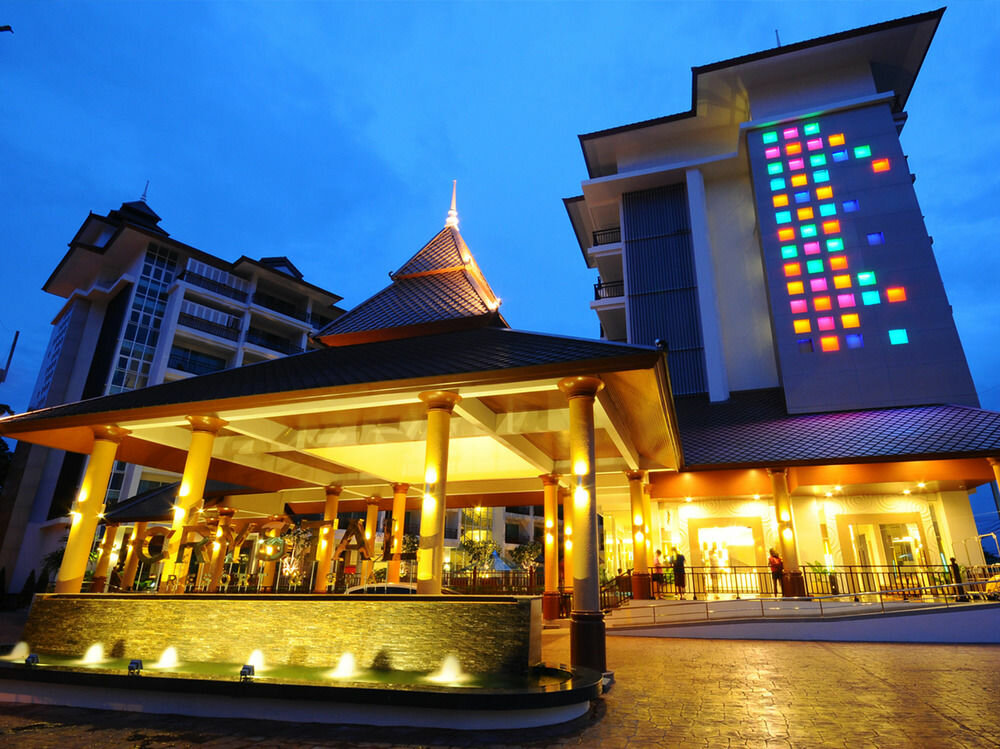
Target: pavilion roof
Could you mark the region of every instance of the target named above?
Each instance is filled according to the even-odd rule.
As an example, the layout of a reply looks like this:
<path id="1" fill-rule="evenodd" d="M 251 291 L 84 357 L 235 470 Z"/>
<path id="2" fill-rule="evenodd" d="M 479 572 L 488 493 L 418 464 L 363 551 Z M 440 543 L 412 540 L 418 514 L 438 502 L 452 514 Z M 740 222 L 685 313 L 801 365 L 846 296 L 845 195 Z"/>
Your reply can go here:
<path id="1" fill-rule="evenodd" d="M 826 463 L 871 462 L 889 459 L 916 459 L 1000 456 L 1000 413 L 959 405 L 933 405 L 840 412 L 789 415 L 786 411 L 782 389 L 733 392 L 729 401 L 711 404 L 705 396 L 676 397 L 675 403 L 685 468 L 783 466 Z"/>

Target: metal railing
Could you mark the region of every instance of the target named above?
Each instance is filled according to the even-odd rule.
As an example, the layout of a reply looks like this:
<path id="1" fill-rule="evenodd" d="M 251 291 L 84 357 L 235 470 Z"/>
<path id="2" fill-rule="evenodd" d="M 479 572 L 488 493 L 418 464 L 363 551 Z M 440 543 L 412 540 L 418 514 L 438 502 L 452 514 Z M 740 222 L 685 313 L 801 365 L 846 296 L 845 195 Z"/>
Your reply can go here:
<path id="1" fill-rule="evenodd" d="M 185 270 L 180 276 L 180 279 L 185 281 L 190 284 L 206 289 L 241 302 L 246 302 L 248 297 L 247 293 L 221 282 L 211 279 L 189 270 Z"/>
<path id="2" fill-rule="evenodd" d="M 289 317 L 303 321 L 309 321 L 309 315 L 303 310 L 301 310 L 293 303 L 266 293 L 258 291 L 253 294 L 252 302 L 257 305 L 261 306 Z"/>
<path id="3" fill-rule="evenodd" d="M 287 354 L 296 354 L 302 352 L 302 348 L 281 336 L 251 328 L 247 331 L 246 342 L 260 346 L 267 349 Z"/>
<path id="4" fill-rule="evenodd" d="M 187 327 L 202 331 L 218 337 L 234 341 L 239 339 L 240 331 L 239 327 L 226 326 L 189 314 L 181 313 L 178 318 L 178 323 Z"/>
<path id="5" fill-rule="evenodd" d="M 179 352 L 174 350 L 169 357 L 167 365 L 170 368 L 179 370 L 197 375 L 201 375 L 219 371 L 226 369 L 226 364 L 207 361 L 200 358 L 192 352 L 188 351 Z"/>
<path id="6" fill-rule="evenodd" d="M 594 284 L 594 298 L 597 300 L 612 298 L 616 298 L 624 296 L 624 280 L 618 281 L 606 282 L 602 281 Z"/>
<path id="7" fill-rule="evenodd" d="M 593 244 L 596 246 L 600 245 L 616 243 L 621 241 L 621 234 L 620 227 L 614 227 L 614 228 L 599 230 L 593 232 Z"/>

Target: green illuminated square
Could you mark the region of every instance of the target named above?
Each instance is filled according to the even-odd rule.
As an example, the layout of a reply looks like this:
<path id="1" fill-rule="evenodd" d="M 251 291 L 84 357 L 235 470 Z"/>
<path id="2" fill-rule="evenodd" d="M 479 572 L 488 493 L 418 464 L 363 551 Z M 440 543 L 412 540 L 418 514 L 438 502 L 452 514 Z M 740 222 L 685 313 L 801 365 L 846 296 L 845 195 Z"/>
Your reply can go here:
<path id="1" fill-rule="evenodd" d="M 866 158 L 871 156 L 871 149 L 869 145 L 864 145 L 860 146 L 857 146 L 853 148 L 855 158 L 861 159 L 862 158 Z"/>
<path id="2" fill-rule="evenodd" d="M 772 178 L 770 181 L 770 187 L 772 191 L 775 191 L 785 189 L 786 184 L 784 178 Z"/>
<path id="3" fill-rule="evenodd" d="M 824 217 L 836 215 L 836 208 L 834 203 L 827 203 L 819 205 L 820 215 Z"/>
<path id="4" fill-rule="evenodd" d="M 762 138 L 762 143 L 767 144 L 776 143 L 778 140 L 778 136 L 776 131 L 769 131 L 763 133 Z"/>
<path id="5" fill-rule="evenodd" d="M 807 261 L 807 272 L 811 274 L 816 273 L 823 273 L 823 261 L 820 259 L 813 259 Z"/>
<path id="6" fill-rule="evenodd" d="M 880 304 L 880 298 L 878 290 L 871 290 L 862 292 L 862 303 L 867 306 Z"/>
<path id="7" fill-rule="evenodd" d="M 814 172 L 813 171 L 813 176 L 814 182 L 829 182 L 830 176 L 828 170 L 819 170 Z"/>
<path id="8" fill-rule="evenodd" d="M 796 245 L 786 245 L 781 247 L 782 258 L 785 259 L 795 258 L 798 254 Z"/>
<path id="9" fill-rule="evenodd" d="M 779 161 L 770 163 L 767 165 L 768 173 L 772 175 L 779 174 L 783 172 L 783 164 Z"/>
<path id="10" fill-rule="evenodd" d="M 908 343 L 908 337 L 906 329 L 891 329 L 888 331 L 890 344 L 896 345 Z"/>
<path id="11" fill-rule="evenodd" d="M 817 230 L 815 224 L 805 224 L 801 226 L 801 236 L 805 238 L 808 237 L 815 237 L 817 234 Z"/>
<path id="12" fill-rule="evenodd" d="M 822 154 L 817 154 L 810 156 L 810 166 L 815 167 L 824 166 L 827 162 L 826 156 Z"/>
<path id="13" fill-rule="evenodd" d="M 803 126 L 803 131 L 805 135 L 812 135 L 819 134 L 820 130 L 819 123 L 808 123 Z"/>
<path id="14" fill-rule="evenodd" d="M 775 213 L 776 221 L 779 224 L 791 223 L 791 215 L 790 211 L 779 211 Z"/>
<path id="15" fill-rule="evenodd" d="M 833 238 L 827 240 L 826 244 L 828 252 L 836 252 L 844 250 L 844 243 L 842 238 Z"/>
<path id="16" fill-rule="evenodd" d="M 875 273 L 870 271 L 865 271 L 857 274 L 858 286 L 871 286 L 877 284 Z"/>

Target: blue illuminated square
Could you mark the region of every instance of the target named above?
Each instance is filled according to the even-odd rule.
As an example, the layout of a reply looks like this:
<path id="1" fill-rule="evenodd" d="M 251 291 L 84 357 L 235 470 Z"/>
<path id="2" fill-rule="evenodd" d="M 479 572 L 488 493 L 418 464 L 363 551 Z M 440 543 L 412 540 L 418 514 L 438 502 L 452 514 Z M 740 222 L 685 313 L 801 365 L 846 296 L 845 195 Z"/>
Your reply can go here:
<path id="1" fill-rule="evenodd" d="M 791 223 L 791 215 L 790 211 L 780 211 L 775 213 L 776 221 L 779 224 Z"/>
<path id="2" fill-rule="evenodd" d="M 867 234 L 867 241 L 870 246 L 880 245 L 885 243 L 885 240 L 883 232 L 874 232 Z"/>
<path id="3" fill-rule="evenodd" d="M 820 130 L 819 123 L 808 123 L 803 126 L 803 131 L 805 135 L 814 135 L 819 134 Z"/>
<path id="4" fill-rule="evenodd" d="M 862 291 L 862 301 L 864 305 L 868 306 L 880 304 L 880 298 L 878 290 Z"/>
<path id="5" fill-rule="evenodd" d="M 891 329 L 888 331 L 890 344 L 894 345 L 905 344 L 909 343 L 906 329 Z"/>
<path id="6" fill-rule="evenodd" d="M 810 194 L 807 190 L 803 192 L 798 192 L 794 194 L 794 198 L 796 203 L 806 203 L 810 201 Z"/>
<path id="7" fill-rule="evenodd" d="M 842 203 L 842 207 L 845 213 L 848 212 L 857 212 L 859 209 L 859 200 L 847 200 Z"/>
<path id="8" fill-rule="evenodd" d="M 778 141 L 778 136 L 776 131 L 771 131 L 767 132 L 764 132 L 762 136 L 762 142 L 765 144 L 769 144 L 774 143 Z"/>
<path id="9" fill-rule="evenodd" d="M 815 183 L 824 182 L 828 182 L 830 178 L 829 171 L 827 170 L 819 170 L 814 172 L 813 173 L 813 179 Z"/>
<path id="10" fill-rule="evenodd" d="M 785 189 L 786 184 L 784 178 L 772 178 L 770 181 L 770 187 L 772 191 L 780 190 Z"/>
<path id="11" fill-rule="evenodd" d="M 832 157 L 834 162 L 842 162 L 848 160 L 848 152 L 845 150 L 839 150 L 832 153 Z"/>
<path id="12" fill-rule="evenodd" d="M 845 335 L 845 341 L 847 349 L 856 349 L 863 348 L 863 335 L 858 333 L 850 333 Z"/>
<path id="13" fill-rule="evenodd" d="M 826 203 L 820 205 L 820 215 L 825 217 L 830 216 L 836 215 L 836 208 L 834 203 Z"/>

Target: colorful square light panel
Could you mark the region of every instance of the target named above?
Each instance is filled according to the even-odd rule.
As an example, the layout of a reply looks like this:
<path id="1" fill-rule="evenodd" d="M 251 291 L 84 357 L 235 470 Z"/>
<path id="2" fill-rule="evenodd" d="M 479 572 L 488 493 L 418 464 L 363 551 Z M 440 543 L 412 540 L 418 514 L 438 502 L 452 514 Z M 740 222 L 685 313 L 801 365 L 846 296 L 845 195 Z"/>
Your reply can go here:
<path id="1" fill-rule="evenodd" d="M 781 249 L 782 257 L 785 259 L 795 258 L 798 254 L 796 245 L 784 245 Z"/>
<path id="2" fill-rule="evenodd" d="M 806 123 L 803 127 L 803 133 L 806 135 L 816 135 L 820 133 L 820 126 L 818 122 L 814 122 L 812 123 Z"/>
<path id="3" fill-rule="evenodd" d="M 885 289 L 886 298 L 888 302 L 893 303 L 907 301 L 906 292 L 904 287 L 890 287 Z"/>
<path id="4" fill-rule="evenodd" d="M 841 308 L 852 308 L 856 306 L 855 294 L 840 294 L 837 296 L 838 302 L 838 306 Z"/>
<path id="5" fill-rule="evenodd" d="M 798 334 L 808 333 L 811 332 L 811 324 L 809 319 L 798 319 L 793 321 L 794 332 Z"/>
<path id="6" fill-rule="evenodd" d="M 809 274 L 823 273 L 824 268 L 822 259 L 812 259 L 807 261 L 807 270 Z"/>
<path id="7" fill-rule="evenodd" d="M 895 345 L 905 344 L 909 342 L 907 331 L 906 329 L 890 329 L 888 332 L 890 344 Z"/>
<path id="8" fill-rule="evenodd" d="M 813 241 L 804 243 L 803 247 L 805 255 L 813 255 L 821 253 L 819 242 Z"/>
<path id="9" fill-rule="evenodd" d="M 784 228 L 779 230 L 778 235 L 780 241 L 790 241 L 795 239 L 795 230 L 792 228 Z"/>
<path id="10" fill-rule="evenodd" d="M 853 151 L 855 159 L 867 158 L 871 156 L 871 149 L 869 145 L 862 145 L 854 147 Z"/>
<path id="11" fill-rule="evenodd" d="M 776 222 L 779 224 L 790 223 L 792 219 L 791 218 L 791 211 L 779 211 L 775 213 Z"/>
<path id="12" fill-rule="evenodd" d="M 860 327 L 859 315 L 856 313 L 841 314 L 841 324 L 844 329 L 855 328 Z"/>
<path id="13" fill-rule="evenodd" d="M 782 162 L 778 161 L 776 162 L 772 162 L 767 165 L 767 170 L 769 174 L 773 175 L 782 173 L 784 169 Z"/>
<path id="14" fill-rule="evenodd" d="M 803 224 L 800 228 L 800 233 L 803 238 L 808 238 L 817 236 L 817 227 L 813 224 Z"/>
<path id="15" fill-rule="evenodd" d="M 834 276 L 834 285 L 836 289 L 842 289 L 851 288 L 852 284 L 850 275 L 846 274 Z"/>
<path id="16" fill-rule="evenodd" d="M 787 285 L 788 294 L 792 296 L 796 295 L 800 295 L 804 293 L 804 285 L 802 281 L 795 281 L 791 282 L 788 282 Z"/>
<path id="17" fill-rule="evenodd" d="M 867 241 L 870 246 L 880 245 L 885 243 L 884 233 L 882 232 L 867 233 Z"/>
<path id="18" fill-rule="evenodd" d="M 840 162 L 847 161 L 849 157 L 847 150 L 839 150 L 832 152 L 832 158 L 834 162 Z M 776 150 L 775 148 L 770 150 Z M 768 158 L 772 158 L 770 155 Z"/>
<path id="19" fill-rule="evenodd" d="M 819 206 L 820 210 L 820 215 L 825 217 L 832 216 L 836 215 L 836 207 L 834 203 L 824 203 Z"/>
<path id="20" fill-rule="evenodd" d="M 783 138 L 786 140 L 790 140 L 798 137 L 798 130 L 795 126 L 790 128 L 787 128 L 782 131 Z"/>
<path id="21" fill-rule="evenodd" d="M 817 319 L 817 326 L 819 331 L 829 331 L 835 329 L 835 322 L 833 316 L 822 316 Z"/>
<path id="22" fill-rule="evenodd" d="M 806 192 L 795 192 L 794 196 L 796 203 L 806 203 L 810 201 L 810 194 L 807 190 Z"/>
<path id="23" fill-rule="evenodd" d="M 830 180 L 830 175 L 828 170 L 818 170 L 813 172 L 813 178 L 814 182 L 826 182 Z"/>
<path id="24" fill-rule="evenodd" d="M 824 336 L 820 338 L 821 350 L 824 352 L 832 352 L 840 350 L 839 337 L 835 335 L 833 336 Z"/>
<path id="25" fill-rule="evenodd" d="M 824 234 L 833 234 L 840 233 L 840 225 L 839 220 L 830 220 L 822 222 L 822 226 Z"/>
<path id="26" fill-rule="evenodd" d="M 771 159 L 780 158 L 780 149 L 777 147 L 772 147 L 765 150 L 765 157 L 770 160 Z"/>
<path id="27" fill-rule="evenodd" d="M 832 238 L 826 240 L 827 250 L 829 252 L 838 252 L 844 250 L 844 243 L 842 238 Z"/>
<path id="28" fill-rule="evenodd" d="M 827 291 L 827 282 L 826 278 L 815 278 L 810 280 L 810 290 L 814 293 Z"/>
<path id="29" fill-rule="evenodd" d="M 802 221 L 812 219 L 814 216 L 814 212 L 812 207 L 805 207 L 797 209 L 797 220 Z"/>
<path id="30" fill-rule="evenodd" d="M 809 159 L 811 167 L 818 167 L 826 165 L 827 161 L 825 155 L 821 154 L 815 154 L 811 155 Z"/>
<path id="31" fill-rule="evenodd" d="M 805 186 L 808 182 L 808 177 L 804 174 L 797 174 L 791 176 L 791 185 L 794 187 L 798 187 Z"/>
<path id="32" fill-rule="evenodd" d="M 835 271 L 848 269 L 848 260 L 846 256 L 842 255 L 836 255 L 828 259 L 830 269 Z"/>
<path id="33" fill-rule="evenodd" d="M 816 196 L 817 200 L 827 200 L 833 198 L 833 190 L 831 186 L 823 186 L 816 189 Z"/>
<path id="34" fill-rule="evenodd" d="M 815 297 L 813 301 L 814 311 L 828 311 L 832 309 L 831 297 L 827 296 L 821 296 L 819 297 Z"/>
<path id="35" fill-rule="evenodd" d="M 778 141 L 778 135 L 776 131 L 772 131 L 762 133 L 762 142 L 765 144 L 769 144 L 774 143 Z"/>
<path id="36" fill-rule="evenodd" d="M 842 203 L 842 207 L 845 212 L 857 212 L 859 209 L 859 200 L 847 200 Z"/>
<path id="37" fill-rule="evenodd" d="M 842 146 L 845 142 L 845 138 L 843 134 L 839 133 L 828 136 L 828 143 L 830 147 L 837 146 Z"/>
<path id="38" fill-rule="evenodd" d="M 859 286 L 871 286 L 877 284 L 875 273 L 871 271 L 864 271 L 857 274 L 857 277 Z"/>
<path id="39" fill-rule="evenodd" d="M 873 172 L 878 173 L 885 172 L 890 170 L 890 163 L 888 158 L 884 158 L 882 159 L 874 160 L 872 163 Z"/>
<path id="40" fill-rule="evenodd" d="M 804 169 L 804 160 L 801 158 L 796 158 L 788 161 L 788 166 L 789 170 L 800 170 Z"/>
<path id="41" fill-rule="evenodd" d="M 770 180 L 770 186 L 772 191 L 780 190 L 785 189 L 786 185 L 784 178 L 774 178 Z"/>
<path id="42" fill-rule="evenodd" d="M 848 349 L 856 349 L 863 348 L 863 335 L 859 333 L 850 334 L 850 333 L 845 335 L 845 343 Z"/>
<path id="43" fill-rule="evenodd" d="M 784 273 L 786 277 L 796 276 L 801 275 L 801 265 L 795 261 L 791 263 L 786 263 L 784 266 Z"/>
<path id="44" fill-rule="evenodd" d="M 865 306 L 877 305 L 881 302 L 879 293 L 876 289 L 862 292 L 862 301 Z"/>
<path id="45" fill-rule="evenodd" d="M 794 314 L 804 314 L 808 312 L 808 308 L 807 303 L 804 299 L 798 300 L 790 300 L 790 311 Z"/>

